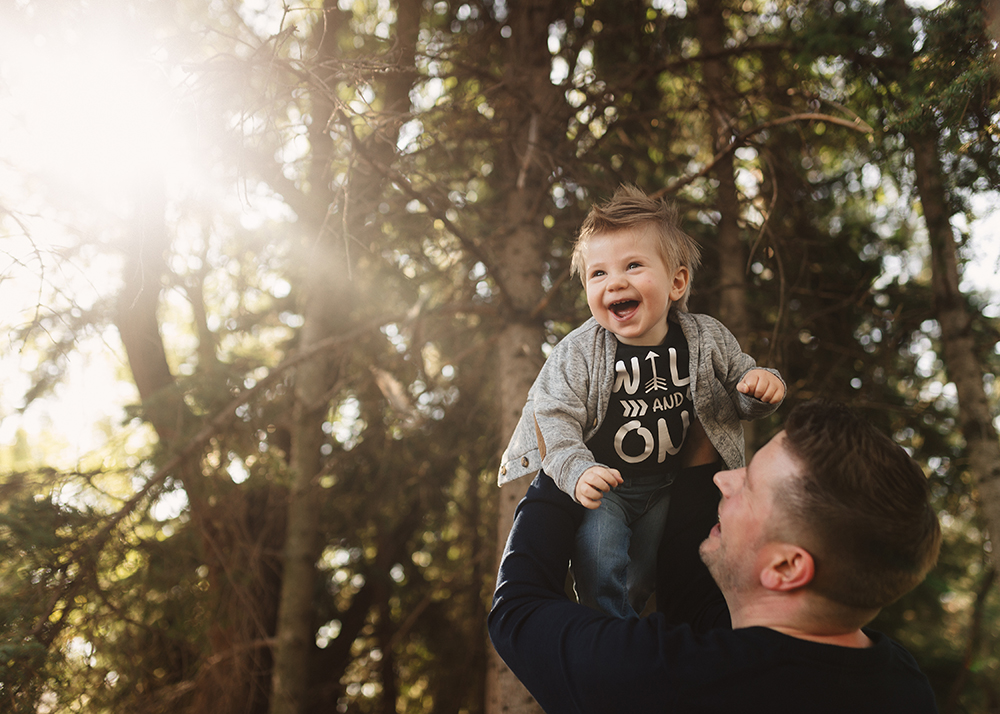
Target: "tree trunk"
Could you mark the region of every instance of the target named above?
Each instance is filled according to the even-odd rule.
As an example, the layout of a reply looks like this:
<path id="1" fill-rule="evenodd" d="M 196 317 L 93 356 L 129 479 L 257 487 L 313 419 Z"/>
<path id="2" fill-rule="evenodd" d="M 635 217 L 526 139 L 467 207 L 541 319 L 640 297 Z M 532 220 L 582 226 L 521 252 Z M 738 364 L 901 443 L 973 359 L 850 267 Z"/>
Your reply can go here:
<path id="1" fill-rule="evenodd" d="M 541 324 L 510 323 L 502 331 L 497 352 L 499 391 L 499 401 L 501 412 L 501 441 L 505 444 L 515 427 L 530 387 L 543 362 L 540 348 L 545 338 Z M 491 646 L 488 651 L 486 694 L 486 714 L 523 714 L 540 713 L 541 709 L 499 657 Z M 499 519 L 497 531 L 497 548 L 495 558 L 498 566 L 512 524 L 516 506 L 525 493 L 530 482 L 526 477 L 507 484 L 500 489 Z M 532 231 L 523 230 L 510 236 L 511 243 L 517 241 L 529 247 L 532 240 Z"/>
<path id="2" fill-rule="evenodd" d="M 166 198 L 161 180 L 150 180 L 137 192 L 136 211 L 130 243 L 126 248 L 123 272 L 123 286 L 118 298 L 116 322 L 145 414 L 165 445 L 174 445 L 190 415 L 184 402 L 174 390 L 175 381 L 167 362 L 166 353 L 159 330 L 158 311 L 163 277 L 167 269 L 165 253 L 169 250 L 171 241 L 165 226 Z"/>
<path id="3" fill-rule="evenodd" d="M 270 714 L 301 714 L 307 710 L 309 683 L 309 661 L 315 645 L 314 616 L 315 564 L 320 552 L 319 529 L 323 493 L 318 481 L 323 464 L 320 450 L 324 439 L 322 424 L 329 408 L 327 396 L 336 376 L 328 359 L 317 358 L 299 367 L 295 376 L 295 399 L 293 433 L 290 464 L 294 479 L 288 496 L 286 536 L 282 561 L 282 582 L 275 641 Z M 320 316 L 338 313 L 328 310 L 335 303 L 338 281 L 314 281 L 304 312 L 305 322 L 302 332 L 302 348 L 306 349 L 335 332 Z"/>
<path id="4" fill-rule="evenodd" d="M 282 583 L 273 649 L 274 657 L 269 714 L 304 714 L 309 703 L 309 664 L 315 644 L 314 617 L 315 564 L 321 549 L 319 537 L 323 492 L 318 479 L 324 463 L 321 448 L 325 437 L 321 426 L 329 410 L 330 393 L 336 379 L 333 361 L 325 354 L 302 364 L 296 369 L 290 455 L 292 481 L 288 497 L 286 535 L 282 558 Z M 300 348 L 306 350 L 344 328 L 349 318 L 349 305 L 344 287 L 349 269 L 336 237 L 322 229 L 327 207 L 335 200 L 328 180 L 332 156 L 331 140 L 326 128 L 335 108 L 330 98 L 317 89 L 312 93 L 312 121 L 309 127 L 311 159 L 308 196 L 303 197 L 310 209 L 304 217 L 304 242 L 312 248 L 306 251 L 303 320 Z M 324 11 L 323 31 L 316 50 L 322 60 L 336 51 L 336 8 Z M 328 77 L 334 87 L 336 78 Z"/>
<path id="5" fill-rule="evenodd" d="M 729 150 L 718 162 L 711 174 L 718 182 L 716 208 L 720 214 L 715 245 L 718 258 L 718 281 L 719 293 L 715 316 L 732 332 L 745 352 L 750 350 L 751 323 L 747 307 L 746 247 L 742 239 L 739 221 L 741 207 L 735 177 L 734 153 Z M 726 59 L 725 48 L 727 33 L 721 0 L 700 0 L 696 20 L 696 26 L 705 59 L 702 64 L 703 86 L 708 103 L 714 132 L 713 152 L 718 153 L 729 147 L 735 134 L 733 123 L 736 113 L 735 100 L 727 89 L 731 84 L 731 70 Z M 746 458 L 749 462 L 755 440 L 755 423 L 744 422 Z"/>
<path id="6" fill-rule="evenodd" d="M 316 562 L 323 547 L 320 541 L 323 492 L 318 480 L 325 466 L 321 448 L 326 439 L 321 427 L 330 410 L 330 395 L 337 384 L 337 369 L 330 356 L 313 359 L 297 368 L 291 462 L 293 481 L 289 497 L 281 595 L 276 633 L 270 714 L 301 714 L 312 711 L 310 665 L 315 649 L 315 608 Z M 363 286 L 353 281 L 347 245 L 362 236 L 369 207 L 378 197 L 384 180 L 371 163 L 358 164 L 349 177 L 349 189 L 341 193 L 340 220 L 328 222 L 327 211 L 338 199 L 330 187 L 330 168 L 334 159 L 332 141 L 328 129 L 337 110 L 336 98 L 328 93 L 336 91 L 338 77 L 330 73 L 325 79 L 325 86 L 313 88 L 313 120 L 309 128 L 312 156 L 307 240 L 312 246 L 307 257 L 306 298 L 301 344 L 302 350 L 341 332 L 350 325 L 352 308 L 359 301 Z M 383 94 L 387 120 L 382 131 L 370 138 L 371 150 L 366 152 L 377 164 L 390 164 L 404 113 L 409 109 L 408 93 L 413 79 L 414 56 L 420 16 L 420 0 L 400 0 L 397 9 L 396 71 L 389 73 Z M 326 19 L 319 34 L 317 67 L 336 66 L 338 32 L 335 27 L 342 16 L 335 0 L 327 0 L 324 7 Z M 386 683 L 386 692 L 392 692 L 394 683 Z M 334 222 L 343 230 L 331 229 Z"/>
<path id="7" fill-rule="evenodd" d="M 720 159 L 711 174 L 718 182 L 716 207 L 720 214 L 715 245 L 719 262 L 719 297 L 717 316 L 734 334 L 743 348 L 747 350 L 750 331 L 746 297 L 746 250 L 739 225 L 740 209 L 739 195 L 735 179 L 734 155 L 731 150 Z M 708 101 L 714 134 L 713 152 L 717 153 L 729 147 L 735 134 L 733 123 L 735 115 L 734 100 L 727 88 L 731 85 L 731 71 L 725 57 L 726 29 L 720 0 L 700 0 L 696 23 L 703 54 L 709 57 L 702 62 L 703 87 Z"/>
<path id="8" fill-rule="evenodd" d="M 1000 446 L 983 383 L 984 369 L 976 354 L 971 315 L 959 288 L 960 276 L 954 236 L 950 223 L 950 212 L 935 135 L 928 134 L 912 134 L 907 136 L 907 141 L 913 151 L 917 187 L 921 202 L 931 250 L 932 278 L 934 305 L 941 331 L 942 356 L 948 376 L 956 385 L 959 407 L 959 423 L 966 442 L 969 469 L 974 477 L 978 492 L 980 511 L 993 543 L 992 560 L 994 569 L 1000 570 Z"/>
<path id="9" fill-rule="evenodd" d="M 549 79 L 551 60 L 547 47 L 548 28 L 560 10 L 559 0 L 535 0 L 512 5 L 509 23 L 513 36 L 506 40 L 509 57 L 504 79 L 507 86 L 519 89 L 523 101 L 513 101 L 505 107 L 511 138 L 498 165 L 506 198 L 500 218 L 508 228 L 497 251 L 498 280 L 504 296 L 507 319 L 500 335 L 496 356 L 499 391 L 501 442 L 504 447 L 518 422 L 527 394 L 541 366 L 544 332 L 541 320 L 531 314 L 543 297 L 542 275 L 548 241 L 539 210 L 547 205 L 548 183 L 542 150 L 560 141 L 557 127 L 546 131 L 546 126 L 552 126 L 550 113 L 558 100 L 558 92 Z M 541 713 L 539 706 L 490 646 L 487 667 L 486 714 L 520 714 Z M 518 502 L 526 491 L 530 480 L 524 477 L 501 488 L 497 534 L 496 564 L 500 559 Z"/>
<path id="10" fill-rule="evenodd" d="M 209 636 L 211 655 L 201 666 L 191 697 L 191 710 L 217 714 L 261 712 L 266 705 L 265 693 L 268 659 L 260 646 L 273 620 L 277 589 L 255 559 L 256 554 L 274 547 L 280 540 L 280 519 L 270 507 L 253 507 L 271 496 L 269 492 L 251 493 L 216 490 L 210 474 L 202 473 L 197 456 L 181 464 L 175 475 L 187 494 L 192 522 L 196 525 L 202 546 L 200 556 L 208 566 L 215 616 Z M 182 449 L 195 421 L 172 375 L 159 329 L 158 315 L 163 277 L 167 270 L 166 254 L 172 241 L 164 223 L 166 200 L 161 182 L 151 182 L 138 194 L 136 222 L 126 259 L 116 321 L 146 418 L 155 429 L 165 454 Z M 236 571 L 249 575 L 236 584 L 229 576 Z M 251 542 L 244 535 L 253 533 Z"/>

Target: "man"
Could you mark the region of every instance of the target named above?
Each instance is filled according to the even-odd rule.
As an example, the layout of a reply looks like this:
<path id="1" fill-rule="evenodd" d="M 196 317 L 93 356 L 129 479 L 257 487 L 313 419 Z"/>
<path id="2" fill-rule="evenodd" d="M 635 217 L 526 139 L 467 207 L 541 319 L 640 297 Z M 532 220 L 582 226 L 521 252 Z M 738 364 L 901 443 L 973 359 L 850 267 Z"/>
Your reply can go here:
<path id="1" fill-rule="evenodd" d="M 917 585 L 936 561 L 941 534 L 921 470 L 900 447 L 842 406 L 812 402 L 794 409 L 782 431 L 754 456 L 748 468 L 718 473 L 714 479 L 722 494 L 718 522 L 701 545 L 701 555 L 729 605 L 733 628 L 696 632 L 688 625 L 669 626 L 659 613 L 646 618 L 613 619 L 570 601 L 565 594 L 567 564 L 582 509 L 540 473 L 517 512 L 501 565 L 489 626 L 491 639 L 503 659 L 547 712 L 683 712 L 936 713 L 932 690 L 910 655 L 898 644 L 864 627 L 882 608 Z"/>

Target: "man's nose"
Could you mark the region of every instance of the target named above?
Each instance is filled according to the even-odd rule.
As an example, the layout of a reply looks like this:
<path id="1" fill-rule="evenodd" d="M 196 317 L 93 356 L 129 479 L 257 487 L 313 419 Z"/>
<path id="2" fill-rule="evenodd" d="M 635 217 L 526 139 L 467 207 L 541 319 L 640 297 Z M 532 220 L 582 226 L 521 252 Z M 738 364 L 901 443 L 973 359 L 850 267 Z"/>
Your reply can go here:
<path id="1" fill-rule="evenodd" d="M 734 481 L 737 474 L 737 470 L 718 471 L 713 477 L 713 480 L 724 496 L 731 492 Z"/>

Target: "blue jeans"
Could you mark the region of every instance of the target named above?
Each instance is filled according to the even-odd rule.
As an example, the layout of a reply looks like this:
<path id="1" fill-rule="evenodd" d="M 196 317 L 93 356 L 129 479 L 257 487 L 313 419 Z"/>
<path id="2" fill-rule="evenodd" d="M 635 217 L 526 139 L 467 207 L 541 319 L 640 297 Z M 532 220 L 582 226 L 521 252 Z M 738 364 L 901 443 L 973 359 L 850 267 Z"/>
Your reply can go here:
<path id="1" fill-rule="evenodd" d="M 604 495 L 597 509 L 587 510 L 577 532 L 573 562 L 573 571 L 577 595 L 581 603 L 617 617 L 639 616 L 653 590 L 656 579 L 657 553 L 668 511 L 670 489 L 674 475 L 655 474 L 651 475 L 632 475 L 623 483 Z"/>

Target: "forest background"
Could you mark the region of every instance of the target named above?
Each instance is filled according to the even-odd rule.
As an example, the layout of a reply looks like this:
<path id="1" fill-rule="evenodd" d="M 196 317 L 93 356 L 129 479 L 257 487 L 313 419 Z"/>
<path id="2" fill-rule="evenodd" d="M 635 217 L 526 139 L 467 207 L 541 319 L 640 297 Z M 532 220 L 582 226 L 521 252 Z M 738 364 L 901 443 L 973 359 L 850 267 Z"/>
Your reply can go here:
<path id="1" fill-rule="evenodd" d="M 495 487 L 497 461 L 547 349 L 589 314 L 581 288 L 567 267 L 572 239 L 589 206 L 626 181 L 672 199 L 705 253 L 690 307 L 720 317 L 759 363 L 781 369 L 790 393 L 775 418 L 747 429 L 750 451 L 767 440 L 794 403 L 820 396 L 848 402 L 888 432 L 924 466 L 946 535 L 939 565 L 922 586 L 885 611 L 874 624 L 908 646 L 931 679 L 943 712 L 1000 712 L 1000 547 L 1000 443 L 997 436 L 1000 217 L 990 212 L 1000 199 L 1000 18 L 995 1 L 910 5 L 900 0 L 302 0 L 14 0 L 0 5 L 0 369 L 0 711 L 85 713 L 532 712 L 538 709 L 496 658 L 484 633 L 497 556 L 524 483 Z"/>

